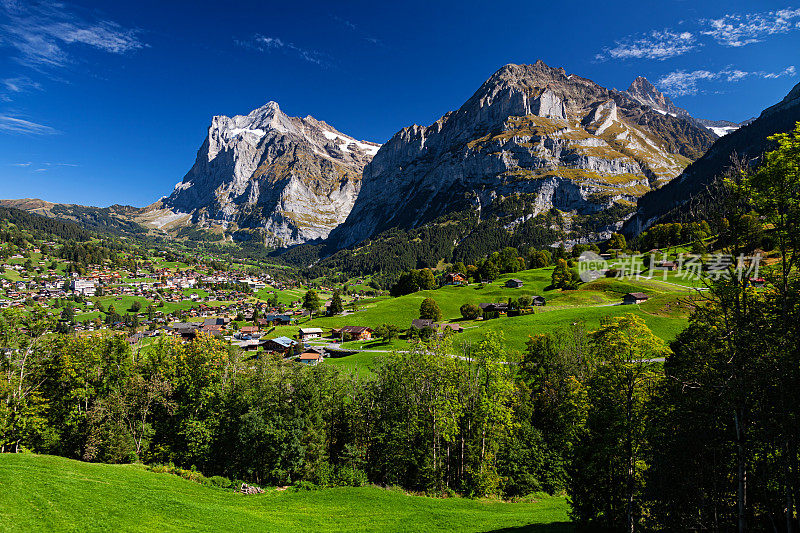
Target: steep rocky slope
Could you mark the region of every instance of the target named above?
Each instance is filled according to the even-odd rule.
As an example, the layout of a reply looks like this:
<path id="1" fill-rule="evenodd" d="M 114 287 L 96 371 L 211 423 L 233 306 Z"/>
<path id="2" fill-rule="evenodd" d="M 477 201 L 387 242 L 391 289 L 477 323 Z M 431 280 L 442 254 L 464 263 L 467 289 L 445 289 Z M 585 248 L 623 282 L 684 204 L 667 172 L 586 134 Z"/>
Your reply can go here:
<path id="1" fill-rule="evenodd" d="M 274 101 L 246 115 L 214 117 L 194 165 L 170 195 L 147 209 L 138 219 L 151 227 L 174 231 L 188 225 L 214 232 L 223 232 L 239 240 L 257 239 L 271 246 L 285 246 L 325 238 L 332 229 L 345 220 L 361 187 L 361 171 L 379 149 L 378 144 L 359 141 L 310 116 L 304 118 L 288 117 Z"/>
<path id="2" fill-rule="evenodd" d="M 669 216 L 678 219 L 689 215 L 687 209 L 691 200 L 700 200 L 707 186 L 730 166 L 732 156 L 748 159 L 754 162 L 766 151 L 770 149 L 771 145 L 767 138 L 773 134 L 786 132 L 792 130 L 800 119 L 800 84 L 797 84 L 781 102 L 763 111 L 757 119 L 716 141 L 704 156 L 688 167 L 679 177 L 660 189 L 647 194 L 640 199 L 636 215 L 626 223 L 625 232 L 635 235 L 662 217 Z"/>
<path id="3" fill-rule="evenodd" d="M 694 120 L 696 124 L 707 129 L 714 134 L 715 137 L 721 137 L 752 121 L 753 119 L 740 123 L 736 123 L 724 120 L 711 120 L 692 117 L 688 111 L 676 105 L 644 77 L 638 76 L 627 90 L 626 93 L 638 102 L 655 110 L 663 114 L 669 114 L 673 116 Z"/>
<path id="4" fill-rule="evenodd" d="M 345 223 L 331 233 L 329 240 L 339 247 L 349 246 L 387 229 L 416 227 L 451 211 L 484 209 L 499 198 L 522 194 L 535 200 L 536 214 L 554 208 L 573 214 L 591 215 L 621 204 L 632 212 L 638 197 L 678 176 L 690 161 L 700 156 L 711 144 L 715 136 L 688 118 L 659 112 L 624 93 L 604 88 L 591 81 L 538 62 L 533 65 L 506 65 L 489 78 L 468 101 L 456 111 L 448 113 L 428 127 L 415 125 L 402 129 L 390 139 L 364 169 L 361 192 Z"/>

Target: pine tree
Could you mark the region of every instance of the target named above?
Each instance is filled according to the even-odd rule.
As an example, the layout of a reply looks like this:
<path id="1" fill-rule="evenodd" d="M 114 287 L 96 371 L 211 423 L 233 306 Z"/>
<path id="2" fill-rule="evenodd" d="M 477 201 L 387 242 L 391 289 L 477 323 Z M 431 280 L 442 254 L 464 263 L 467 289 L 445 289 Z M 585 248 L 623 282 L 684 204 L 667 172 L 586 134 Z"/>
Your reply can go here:
<path id="1" fill-rule="evenodd" d="M 329 314 L 333 315 L 337 315 L 342 313 L 344 309 L 343 307 L 342 300 L 340 294 L 338 290 L 336 290 L 333 295 L 328 309 Z"/>

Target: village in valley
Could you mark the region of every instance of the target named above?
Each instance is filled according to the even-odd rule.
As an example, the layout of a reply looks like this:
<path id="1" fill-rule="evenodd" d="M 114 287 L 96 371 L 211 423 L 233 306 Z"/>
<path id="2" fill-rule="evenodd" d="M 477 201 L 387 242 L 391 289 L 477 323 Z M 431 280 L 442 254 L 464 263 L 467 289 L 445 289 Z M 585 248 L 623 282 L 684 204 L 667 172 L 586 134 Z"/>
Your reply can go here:
<path id="1" fill-rule="evenodd" d="M 679 247 L 647 252 L 662 259 L 649 270 L 641 263 L 634 278 L 621 278 L 616 267 L 608 267 L 587 283 L 577 278 L 578 254 L 587 246 L 565 251 L 566 278 L 557 283 L 558 268 L 535 249 L 527 259 L 520 256 L 504 274 L 494 268 L 454 265 L 408 272 L 388 291 L 367 277 L 305 280 L 283 265 L 229 258 L 221 259 L 208 253 L 138 244 L 127 251 L 117 237 L 107 242 L 97 236 L 83 243 L 55 238 L 39 239 L 8 222 L 0 254 L 0 307 L 29 313 L 37 309 L 50 318 L 53 332 L 85 336 L 113 334 L 123 336 L 135 352 L 145 350 L 160 337 L 173 337 L 189 343 L 202 334 L 219 338 L 253 358 L 266 353 L 309 365 L 325 363 L 360 372 L 367 371 L 375 358 L 390 352 L 413 350 L 420 342 L 452 337 L 451 352 L 460 353 L 490 330 L 502 332 L 509 350 L 522 350 L 529 336 L 584 320 L 593 327 L 605 317 L 631 312 L 631 304 L 656 334 L 669 341 L 684 325 L 701 281 L 685 278 L 678 270 Z M 603 261 L 628 260 L 624 250 L 612 248 L 596 256 Z M 416 284 L 411 291 L 396 289 L 406 283 Z M 503 252 L 513 258 L 519 251 Z"/>

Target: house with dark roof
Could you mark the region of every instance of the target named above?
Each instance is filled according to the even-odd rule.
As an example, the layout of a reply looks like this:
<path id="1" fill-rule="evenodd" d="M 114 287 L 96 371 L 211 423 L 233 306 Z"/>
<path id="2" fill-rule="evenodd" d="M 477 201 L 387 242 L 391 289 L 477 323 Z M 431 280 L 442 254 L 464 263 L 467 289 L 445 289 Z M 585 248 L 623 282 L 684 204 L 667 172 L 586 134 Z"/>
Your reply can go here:
<path id="1" fill-rule="evenodd" d="M 623 304 L 627 305 L 645 303 L 649 297 L 645 294 L 640 292 L 631 292 L 633 293 L 628 293 L 623 296 Z"/>
<path id="2" fill-rule="evenodd" d="M 461 325 L 453 323 L 446 323 L 444 324 L 440 324 L 439 327 L 440 333 L 444 334 L 450 332 L 459 333 L 463 333 L 463 328 Z"/>
<path id="3" fill-rule="evenodd" d="M 507 288 L 519 288 L 523 287 L 523 281 L 519 279 L 510 279 L 506 281 L 505 286 Z"/>
<path id="4" fill-rule="evenodd" d="M 419 329 L 423 329 L 428 328 L 435 329 L 436 325 L 435 321 L 431 319 L 412 319 L 412 328 Z"/>
<path id="5" fill-rule="evenodd" d="M 653 270 L 660 270 L 673 271 L 677 270 L 678 266 L 677 262 L 671 261 L 661 261 L 663 262 L 658 262 L 653 266 Z"/>
<path id="6" fill-rule="evenodd" d="M 479 306 L 483 312 L 495 312 L 493 311 L 505 313 L 510 309 L 508 303 L 500 302 L 495 303 L 480 303 Z"/>
<path id="7" fill-rule="evenodd" d="M 192 340 L 197 337 L 198 329 L 201 327 L 200 323 L 188 322 L 190 323 L 178 322 L 171 325 L 168 329 L 170 329 L 174 335 L 179 336 L 185 340 Z"/>
<path id="8" fill-rule="evenodd" d="M 263 317 L 256 319 L 259 326 L 291 325 L 292 319 L 291 315 L 281 314 L 268 314 Z"/>

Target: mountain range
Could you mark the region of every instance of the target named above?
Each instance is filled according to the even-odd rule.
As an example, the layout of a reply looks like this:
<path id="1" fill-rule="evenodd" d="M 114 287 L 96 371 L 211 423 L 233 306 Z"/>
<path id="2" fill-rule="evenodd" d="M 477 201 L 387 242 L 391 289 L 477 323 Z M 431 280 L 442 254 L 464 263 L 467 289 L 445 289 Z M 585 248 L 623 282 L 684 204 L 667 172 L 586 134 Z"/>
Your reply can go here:
<path id="1" fill-rule="evenodd" d="M 464 104 L 427 126 L 413 125 L 403 128 L 383 144 L 358 140 L 313 117 L 290 117 L 273 101 L 245 115 L 214 116 L 192 167 L 170 194 L 143 208 L 124 206 L 96 208 L 32 200 L 2 200 L 0 204 L 78 222 L 88 227 L 124 233 L 155 233 L 174 238 L 260 242 L 273 249 L 323 241 L 329 251 L 352 247 L 390 230 L 420 228 L 458 212 L 482 220 L 495 217 L 509 233 L 539 215 L 558 209 L 566 231 L 581 229 L 584 240 L 600 239 L 621 228 L 635 234 L 697 193 L 728 163 L 732 152 L 757 158 L 767 147 L 767 135 L 791 129 L 800 116 L 800 84 L 781 102 L 745 124 L 696 118 L 672 102 L 647 80 L 639 76 L 625 92 L 608 88 L 540 61 L 529 65 L 507 64 L 492 75 Z M 525 205 L 520 211 L 506 209 L 511 205 Z"/>
<path id="2" fill-rule="evenodd" d="M 663 114 L 669 114 L 691 119 L 700 126 L 705 128 L 712 132 L 716 137 L 721 137 L 753 121 L 755 119 L 749 119 L 741 123 L 736 123 L 724 120 L 712 120 L 692 117 L 688 111 L 675 105 L 669 98 L 664 95 L 653 85 L 645 78 L 640 76 L 636 78 L 626 92 L 637 101 Z"/>

